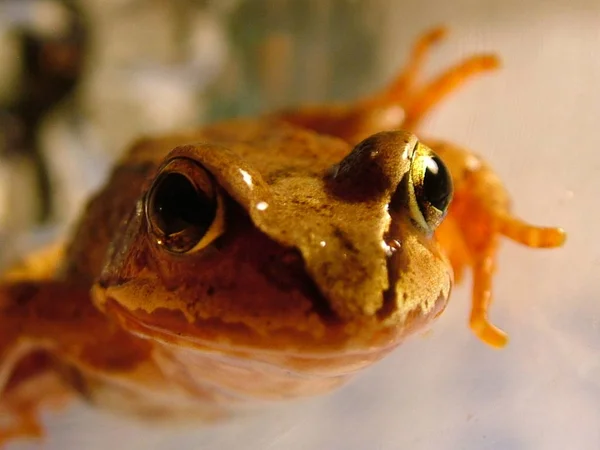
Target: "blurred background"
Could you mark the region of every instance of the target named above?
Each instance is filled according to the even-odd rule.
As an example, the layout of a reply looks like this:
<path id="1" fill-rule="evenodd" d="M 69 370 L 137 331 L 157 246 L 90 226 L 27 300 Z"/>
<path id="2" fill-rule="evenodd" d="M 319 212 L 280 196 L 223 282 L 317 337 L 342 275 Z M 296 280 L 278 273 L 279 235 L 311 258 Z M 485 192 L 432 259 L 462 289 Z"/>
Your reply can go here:
<path id="1" fill-rule="evenodd" d="M 595 235 L 600 187 L 600 3 L 596 0 L 68 0 L 0 0 L 0 263 L 67 232 L 87 196 L 103 182 L 111 165 L 130 141 L 141 134 L 161 133 L 227 117 L 253 114 L 305 102 L 351 99 L 382 85 L 400 68 L 416 36 L 439 23 L 450 26 L 452 33 L 434 54 L 426 73 L 432 74 L 474 52 L 495 51 L 503 58 L 503 70 L 474 80 L 437 108 L 425 125 L 424 133 L 469 147 L 486 157 L 505 180 L 519 214 L 533 223 L 564 226 L 570 237 L 564 250 L 534 252 L 509 243 L 503 246 L 495 288 L 494 321 L 509 332 L 512 340 L 507 350 L 495 351 L 482 346 L 466 328 L 469 304 L 468 281 L 455 292 L 450 306 L 429 334 L 412 340 L 353 384 L 332 395 L 290 405 L 228 423 L 194 429 L 152 429 L 76 405 L 62 415 L 48 415 L 49 436 L 44 449 L 105 449 L 112 445 L 136 449 L 565 449 L 599 449 L 600 441 L 600 246 Z M 12 448 L 34 448 L 25 442 Z"/>

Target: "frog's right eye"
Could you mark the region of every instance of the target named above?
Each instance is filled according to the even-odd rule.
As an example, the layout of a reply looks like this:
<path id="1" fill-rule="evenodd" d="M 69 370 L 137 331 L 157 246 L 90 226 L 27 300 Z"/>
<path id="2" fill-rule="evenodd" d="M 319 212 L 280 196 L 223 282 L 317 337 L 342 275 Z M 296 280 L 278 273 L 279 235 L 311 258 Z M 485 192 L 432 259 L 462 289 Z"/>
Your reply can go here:
<path id="1" fill-rule="evenodd" d="M 150 231 L 156 239 L 157 243 L 173 253 L 189 253 L 203 249 L 223 233 L 224 229 L 224 204 L 221 191 L 213 178 L 204 168 L 194 161 L 187 158 L 177 158 L 168 163 L 153 183 L 148 193 L 145 208 L 145 212 L 149 225 Z"/>
<path id="2" fill-rule="evenodd" d="M 453 188 L 451 176 L 443 161 L 428 148 L 419 143 L 416 147 L 411 160 L 408 185 L 408 206 L 414 222 L 427 232 L 432 233 L 443 220 L 447 212 L 453 193 Z"/>

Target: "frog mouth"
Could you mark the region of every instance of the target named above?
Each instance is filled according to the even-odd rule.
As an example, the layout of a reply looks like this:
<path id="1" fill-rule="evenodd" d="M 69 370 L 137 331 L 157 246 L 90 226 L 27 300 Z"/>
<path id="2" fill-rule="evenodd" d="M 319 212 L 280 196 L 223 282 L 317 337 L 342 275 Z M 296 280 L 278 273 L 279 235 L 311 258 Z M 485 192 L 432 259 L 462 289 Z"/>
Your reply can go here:
<path id="1" fill-rule="evenodd" d="M 175 316 L 162 315 L 160 324 L 155 317 L 151 318 L 125 309 L 114 300 L 109 299 L 106 304 L 106 312 L 117 320 L 123 329 L 140 338 L 151 343 L 153 359 L 162 372 L 168 375 L 170 382 L 180 385 L 190 394 L 204 399 L 208 395 L 218 398 L 221 404 L 233 402 L 236 406 L 250 401 L 253 405 L 258 401 L 277 401 L 324 394 L 339 387 L 356 374 L 384 357 L 398 345 L 380 345 L 351 351 L 345 347 L 333 348 L 330 342 L 328 347 L 293 347 L 274 346 L 270 348 L 263 346 L 253 346 L 251 341 L 231 343 L 222 339 L 223 332 L 232 333 L 234 328 L 220 329 L 221 333 L 199 335 L 190 329 L 179 328 L 176 332 L 172 325 L 178 320 Z M 277 341 L 282 336 L 271 336 L 271 341 Z M 213 324 L 203 323 L 205 331 Z"/>
<path id="2" fill-rule="evenodd" d="M 206 378 L 210 379 L 210 386 L 233 387 L 238 394 L 251 387 L 261 392 L 251 394 L 263 397 L 290 398 L 324 393 L 342 384 L 352 376 L 387 356 L 402 342 L 402 335 L 392 328 L 372 330 L 362 336 L 369 336 L 369 341 L 361 340 L 360 345 L 352 345 L 345 339 L 331 332 L 319 341 L 314 341 L 310 335 L 292 334 L 272 334 L 267 341 L 257 339 L 257 335 L 249 333 L 243 326 L 206 321 L 202 323 L 185 324 L 185 319 L 164 311 L 157 315 L 128 311 L 115 300 L 108 298 L 105 309 L 109 316 L 115 318 L 122 328 L 133 335 L 151 343 L 159 365 L 167 365 L 175 370 L 167 370 L 187 385 L 197 388 Z"/>
<path id="3" fill-rule="evenodd" d="M 109 295 L 104 299 L 103 307 L 107 315 L 117 322 L 125 330 L 138 337 L 168 346 L 192 348 L 201 351 L 215 351 L 231 353 L 247 353 L 270 355 L 279 355 L 284 354 L 291 358 L 344 359 L 361 358 L 366 361 L 381 358 L 399 345 L 407 335 L 411 334 L 428 322 L 428 318 L 417 315 L 408 318 L 408 322 L 401 328 L 393 326 L 382 326 L 380 319 L 374 316 L 352 324 L 333 319 L 320 335 L 288 328 L 262 334 L 241 323 L 227 323 L 217 318 L 199 319 L 191 322 L 184 317 L 182 313 L 164 309 L 156 310 L 150 313 L 139 310 L 131 311 Z M 445 297 L 441 294 L 437 303 L 445 306 Z"/>
<path id="4" fill-rule="evenodd" d="M 105 309 L 107 315 L 115 320 L 126 331 L 139 338 L 151 341 L 168 354 L 207 355 L 220 355 L 224 357 L 253 363 L 264 364 L 284 370 L 293 371 L 296 375 L 315 377 L 345 377 L 363 369 L 384 357 L 396 348 L 402 342 L 387 332 L 377 331 L 370 335 L 370 343 L 362 342 L 358 345 L 349 345 L 347 334 L 331 329 L 317 341 L 313 336 L 290 330 L 273 333 L 267 337 L 258 335 L 241 324 L 228 324 L 213 319 L 188 323 L 185 319 L 170 311 L 155 311 L 151 313 L 129 311 L 114 299 L 106 298 Z"/>
<path id="5" fill-rule="evenodd" d="M 370 333 L 371 339 L 351 349 L 347 346 L 348 336 L 347 323 L 334 319 L 318 334 L 305 330 L 298 330 L 291 328 L 283 328 L 262 334 L 240 322 L 227 322 L 217 318 L 196 319 L 190 322 L 182 313 L 162 308 L 149 312 L 139 310 L 131 311 L 114 298 L 109 295 L 104 299 L 103 308 L 108 316 L 116 320 L 124 329 L 137 336 L 172 344 L 197 346 L 201 348 L 228 348 L 262 350 L 267 352 L 283 350 L 288 351 L 295 349 L 302 353 L 312 348 L 311 353 L 325 354 L 342 349 L 355 353 L 368 353 L 375 347 L 381 347 L 382 342 L 375 338 L 376 332 Z M 390 342 L 389 338 L 384 340 Z"/>

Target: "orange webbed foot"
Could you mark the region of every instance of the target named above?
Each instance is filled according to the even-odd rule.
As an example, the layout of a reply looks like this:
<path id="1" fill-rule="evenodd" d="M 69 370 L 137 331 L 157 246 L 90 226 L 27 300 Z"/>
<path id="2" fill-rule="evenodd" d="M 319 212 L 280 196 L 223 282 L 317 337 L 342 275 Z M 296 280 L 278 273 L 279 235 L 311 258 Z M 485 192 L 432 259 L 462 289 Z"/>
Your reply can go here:
<path id="1" fill-rule="evenodd" d="M 488 244 L 475 253 L 475 259 L 473 266 L 472 310 L 470 320 L 470 326 L 473 331 L 482 341 L 496 348 L 501 348 L 507 344 L 508 338 L 504 332 L 492 324 L 488 318 L 488 310 L 490 306 L 492 297 L 492 279 L 494 271 L 497 237 L 503 236 L 531 248 L 552 248 L 561 246 L 565 242 L 566 234 L 561 228 L 541 227 L 528 224 L 506 213 L 494 214 L 494 211 L 489 211 L 493 224 L 490 231 L 496 238 L 490 236 Z"/>
<path id="2" fill-rule="evenodd" d="M 531 248 L 553 248 L 562 246 L 566 240 L 566 233 L 562 228 L 556 227 L 543 227 L 531 225 L 509 214 L 501 214 L 498 218 L 498 229 L 501 234 L 517 243 L 524 245 Z"/>
<path id="3" fill-rule="evenodd" d="M 473 272 L 472 303 L 470 326 L 473 332 L 484 342 L 498 349 L 506 345 L 508 338 L 504 332 L 490 322 L 488 314 L 492 301 L 492 281 L 496 266 L 496 259 L 500 238 L 505 237 L 531 248 L 555 248 L 564 244 L 566 237 L 564 230 L 554 227 L 542 227 L 529 224 L 514 216 L 510 211 L 508 194 L 499 179 L 490 167 L 472 153 L 446 143 L 437 142 L 430 145 L 442 158 L 451 171 L 455 188 L 454 198 L 447 217 L 436 233 L 440 244 L 447 254 L 454 269 L 461 273 L 465 266 L 470 266 Z"/>

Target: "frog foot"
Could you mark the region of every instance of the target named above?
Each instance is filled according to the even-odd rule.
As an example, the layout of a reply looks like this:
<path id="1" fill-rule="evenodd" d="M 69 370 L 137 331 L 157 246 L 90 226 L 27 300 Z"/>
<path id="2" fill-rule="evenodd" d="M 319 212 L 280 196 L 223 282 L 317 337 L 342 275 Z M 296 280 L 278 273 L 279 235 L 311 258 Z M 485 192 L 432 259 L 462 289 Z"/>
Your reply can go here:
<path id="1" fill-rule="evenodd" d="M 494 347 L 503 347 L 507 342 L 507 335 L 488 320 L 488 313 L 492 300 L 492 281 L 495 270 L 497 253 L 500 239 L 504 237 L 531 248 L 552 248 L 561 246 L 565 242 L 566 236 L 564 229 L 553 227 L 542 227 L 528 224 L 511 213 L 508 193 L 495 172 L 479 157 L 468 151 L 451 144 L 431 141 L 430 146 L 445 161 L 453 175 L 454 197 L 446 218 L 436 232 L 439 244 L 442 246 L 459 278 L 466 266 L 471 267 L 473 274 L 472 297 L 472 307 L 470 319 L 470 327 L 481 340 Z"/>

